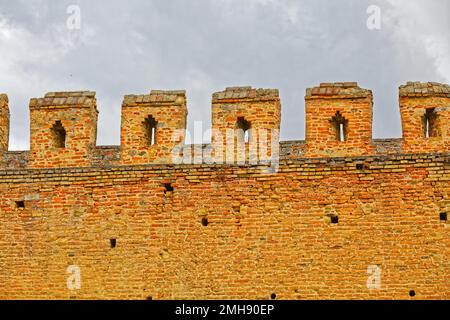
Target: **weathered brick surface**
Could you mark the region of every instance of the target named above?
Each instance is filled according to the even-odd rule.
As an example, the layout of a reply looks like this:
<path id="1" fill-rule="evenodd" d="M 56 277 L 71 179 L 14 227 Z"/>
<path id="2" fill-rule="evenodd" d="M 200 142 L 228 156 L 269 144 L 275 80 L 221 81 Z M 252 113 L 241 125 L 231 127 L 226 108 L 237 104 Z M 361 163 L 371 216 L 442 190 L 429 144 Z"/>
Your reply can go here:
<path id="1" fill-rule="evenodd" d="M 450 86 L 432 82 L 428 83 L 408 82 L 407 85 L 401 86 L 399 94 L 403 133 L 403 150 L 408 153 L 421 152 L 450 151 Z M 431 109 L 435 111 L 436 117 L 434 124 L 434 135 L 429 137 L 425 136 L 424 131 L 426 130 L 425 125 L 424 118 L 426 111 Z"/>
<path id="2" fill-rule="evenodd" d="M 168 163 L 172 162 L 172 150 L 176 145 L 184 143 L 187 112 L 185 91 L 168 91 L 154 90 L 148 95 L 131 95 L 125 96 L 122 107 L 121 144 L 122 149 L 121 162 L 123 164 Z M 149 146 L 146 140 L 146 129 L 144 120 L 151 115 L 157 121 L 156 134 L 156 144 Z"/>
<path id="3" fill-rule="evenodd" d="M 31 99 L 30 104 L 30 146 L 29 167 L 35 168 L 50 167 L 76 167 L 89 166 L 92 162 L 91 158 L 96 144 L 98 112 L 96 106 L 95 92 L 86 91 L 79 91 L 75 92 L 68 92 L 50 93 L 46 94 L 44 98 Z M 58 147 L 53 133 L 51 128 L 59 121 L 66 131 L 66 144 L 65 148 Z"/>
<path id="4" fill-rule="evenodd" d="M 305 98 L 306 114 L 306 127 L 307 157 L 340 156 L 355 156 L 365 154 L 373 154 L 372 137 L 372 91 L 358 87 L 356 83 L 352 82 L 344 83 L 323 83 L 318 87 L 307 89 Z M 339 141 L 337 132 L 332 121 L 338 112 L 346 120 L 345 131 L 345 141 Z"/>
<path id="5" fill-rule="evenodd" d="M 447 136 L 429 150 L 426 144 L 412 148 L 404 125 L 404 139 L 371 140 L 368 121 L 371 117 L 371 93 L 353 83 L 325 84 L 307 91 L 307 140 L 280 142 L 280 162 L 275 171 L 268 171 L 265 165 L 210 164 L 171 164 L 164 150 L 159 153 L 163 160 L 149 157 L 139 141 L 143 137 L 140 125 L 150 113 L 164 124 L 161 128 L 184 129 L 185 111 L 184 92 L 153 92 L 149 95 L 125 97 L 122 120 L 122 145 L 96 147 L 93 133 L 96 114 L 94 95 L 88 92 L 53 93 L 31 102 L 32 120 L 31 151 L 0 153 L 3 162 L 0 166 L 0 299 L 76 298 L 125 299 L 267 299 L 274 293 L 280 299 L 408 299 L 410 290 L 415 290 L 417 299 L 450 299 L 450 240 L 447 217 L 450 210 L 450 153 L 445 147 Z M 279 127 L 279 92 L 270 89 L 258 90 L 245 87 L 228 89 L 213 96 L 213 126 L 218 129 L 235 128 L 237 117 L 245 117 L 252 125 L 270 129 Z M 335 141 L 320 137 L 320 133 L 331 134 L 324 125 L 339 110 L 349 121 L 348 146 L 334 145 Z M 50 147 L 50 122 L 62 121 L 68 133 L 67 151 L 58 153 Z M 81 289 L 72 291 L 67 286 L 67 268 L 75 264 L 81 269 Z M 374 265 L 381 269 L 381 288 L 372 290 L 367 287 L 368 267 Z M 417 96 L 405 96 L 401 87 L 400 98 L 405 110 L 423 109 L 429 105 L 416 104 Z M 435 103 L 435 87 L 420 92 L 428 99 L 422 103 Z M 0 116 L 3 125 L 7 126 L 7 105 Z M 157 144 L 169 148 L 169 141 L 158 139 Z M 200 150 L 208 150 L 212 145 L 199 145 Z M 0 132 L 0 141 L 8 141 L 4 134 Z M 449 123 L 439 122 L 440 131 Z M 365 138 L 357 138 L 353 129 Z M 129 153 L 133 149 L 144 153 Z M 439 101 L 440 109 L 446 101 Z"/>
<path id="6" fill-rule="evenodd" d="M 9 124 L 10 122 L 9 115 L 8 98 L 6 94 L 0 94 L 0 165 L 4 164 L 3 163 L 2 159 L 4 154 L 8 151 L 9 131 Z"/>
<path id="7" fill-rule="evenodd" d="M 281 115 L 281 108 L 278 90 L 274 89 L 257 89 L 250 87 L 230 87 L 221 92 L 214 93 L 212 99 L 212 145 L 215 151 L 222 150 L 222 152 L 214 154 L 220 161 L 227 159 L 238 161 L 241 153 L 243 159 L 248 160 L 251 152 L 259 159 L 263 159 L 271 156 L 270 140 L 278 144 Z M 241 144 L 245 151 L 245 155 L 239 150 L 238 133 L 239 128 L 238 123 L 238 119 L 244 119 L 249 125 L 249 131 L 250 137 L 248 142 Z M 266 139 L 269 143 L 267 150 L 263 150 L 259 147 L 261 139 Z M 221 146 L 234 145 L 236 148 L 227 149 Z M 235 137 L 230 139 L 229 132 L 233 132 Z"/>
<path id="8" fill-rule="evenodd" d="M 0 171 L 0 268 L 0 298 L 144 298 L 151 296 L 155 299 L 194 298 L 267 298 L 274 292 L 281 299 L 365 298 L 408 298 L 408 292 L 414 289 L 419 299 L 450 299 L 448 259 L 450 240 L 447 222 L 439 221 L 439 212 L 450 212 L 450 154 L 437 155 L 368 157 L 283 161 L 277 174 L 263 175 L 259 166 L 209 166 L 203 165 L 114 167 L 107 169 L 63 169 Z M 66 286 L 66 267 L 73 264 L 80 266 L 82 273 L 82 288 L 78 291 L 69 291 Z M 366 286 L 368 265 L 379 265 L 382 271 L 382 285 L 380 290 L 369 290 Z M 327 216 L 330 211 L 339 216 L 339 224 L 331 224 Z M 164 193 L 163 184 L 170 182 L 174 188 L 173 192 Z M 16 208 L 15 201 L 25 200 L 25 209 Z M 110 239 L 117 239 L 117 248 L 110 248 Z M 201 219 L 208 218 L 208 226 L 202 226 Z M 358 170 L 355 164 L 364 164 L 364 169 Z"/>

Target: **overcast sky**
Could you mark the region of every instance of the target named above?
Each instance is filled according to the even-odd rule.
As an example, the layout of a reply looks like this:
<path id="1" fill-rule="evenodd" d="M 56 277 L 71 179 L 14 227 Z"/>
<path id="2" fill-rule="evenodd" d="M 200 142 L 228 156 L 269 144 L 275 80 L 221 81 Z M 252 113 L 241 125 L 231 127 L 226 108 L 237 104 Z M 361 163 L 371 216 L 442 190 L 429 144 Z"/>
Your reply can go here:
<path id="1" fill-rule="evenodd" d="M 188 97 L 188 129 L 192 130 L 194 121 L 203 121 L 204 131 L 210 127 L 211 94 L 228 86 L 250 85 L 254 87 L 279 88 L 282 102 L 282 140 L 304 140 L 304 99 L 305 89 L 323 82 L 354 81 L 374 92 L 374 138 L 401 137 L 401 129 L 398 105 L 398 86 L 409 80 L 450 83 L 450 1 L 446 0 L 242 0 L 216 0 L 114 1 L 108 0 L 64 1 L 0 0 L 0 92 L 7 93 L 10 101 L 11 119 L 10 150 L 24 150 L 29 148 L 29 98 L 42 96 L 49 91 L 84 90 L 96 90 L 99 115 L 98 145 L 120 144 L 120 109 L 123 95 L 148 93 L 152 89 L 186 89 Z M 381 8 L 381 28 L 373 30 L 367 28 L 366 22 L 370 15 L 366 11 L 371 4 Z M 68 5 L 78 5 L 81 13 L 80 29 L 71 29 L 67 27 Z"/>

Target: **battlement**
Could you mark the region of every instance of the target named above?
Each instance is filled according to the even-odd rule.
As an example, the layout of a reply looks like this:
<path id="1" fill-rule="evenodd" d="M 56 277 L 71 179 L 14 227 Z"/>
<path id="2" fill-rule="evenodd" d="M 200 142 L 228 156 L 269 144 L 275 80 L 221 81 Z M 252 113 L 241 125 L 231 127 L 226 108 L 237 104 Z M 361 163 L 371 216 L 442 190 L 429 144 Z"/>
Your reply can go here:
<path id="1" fill-rule="evenodd" d="M 308 88 L 305 95 L 307 157 L 340 156 L 355 156 L 363 154 L 371 154 L 374 152 L 372 142 L 372 112 L 373 98 L 371 90 L 360 88 L 356 82 L 340 82 L 336 83 L 321 83 L 318 87 Z"/>
<path id="2" fill-rule="evenodd" d="M 30 149 L 29 166 L 33 168 L 52 167 L 90 166 L 92 162 L 92 150 L 96 144 L 98 111 L 96 105 L 95 92 L 85 91 L 74 91 L 72 92 L 54 92 L 48 93 L 42 98 L 34 98 L 30 100 Z"/>
<path id="3" fill-rule="evenodd" d="M 403 150 L 407 153 L 448 151 L 450 147 L 450 86 L 446 84 L 441 84 L 433 82 L 424 83 L 416 82 L 408 82 L 405 86 L 400 86 L 399 95 L 401 119 L 402 119 L 403 145 Z"/>
<path id="4" fill-rule="evenodd" d="M 280 124 L 281 118 L 281 107 L 278 89 L 256 89 L 249 86 L 242 87 L 228 87 L 224 91 L 214 93 L 212 100 L 212 147 L 214 151 L 214 158 L 216 162 L 240 163 L 251 162 L 255 163 L 257 159 L 265 160 L 271 157 L 273 152 L 275 154 L 279 152 L 272 147 L 275 143 L 278 149 Z"/>
<path id="5" fill-rule="evenodd" d="M 172 151 L 180 144 L 184 143 L 187 116 L 186 93 L 184 90 L 173 90 L 169 91 L 157 90 L 152 90 L 148 95 L 129 95 L 125 96 L 122 105 L 121 138 L 121 164 L 171 163 L 173 156 Z"/>
<path id="6" fill-rule="evenodd" d="M 395 146 L 372 139 L 373 94 L 371 90 L 362 88 L 355 82 L 337 82 L 333 83 L 321 83 L 317 86 L 306 89 L 305 99 L 306 121 L 306 140 L 300 143 L 280 143 L 279 136 L 281 113 L 280 95 L 277 89 L 252 88 L 251 86 L 233 87 L 212 94 L 212 144 L 201 148 L 201 155 L 210 154 L 215 163 L 256 163 L 280 156 L 280 150 L 290 158 L 353 157 L 398 153 L 403 154 L 413 153 L 450 152 L 450 88 L 449 84 L 410 82 L 399 87 L 399 98 L 403 132 L 403 139 L 395 139 Z M 8 98 L 6 94 L 0 94 L 0 167 L 14 168 L 15 163 L 21 168 L 84 167 L 95 166 L 102 163 L 127 165 L 180 163 L 174 159 L 192 157 L 193 148 L 184 145 L 187 116 L 188 112 L 185 90 L 151 90 L 150 93 L 125 95 L 122 103 L 121 144 L 104 156 L 102 148 L 96 146 L 98 110 L 95 91 L 49 92 L 42 97 L 30 99 L 30 151 L 24 157 L 8 152 L 9 120 Z"/>

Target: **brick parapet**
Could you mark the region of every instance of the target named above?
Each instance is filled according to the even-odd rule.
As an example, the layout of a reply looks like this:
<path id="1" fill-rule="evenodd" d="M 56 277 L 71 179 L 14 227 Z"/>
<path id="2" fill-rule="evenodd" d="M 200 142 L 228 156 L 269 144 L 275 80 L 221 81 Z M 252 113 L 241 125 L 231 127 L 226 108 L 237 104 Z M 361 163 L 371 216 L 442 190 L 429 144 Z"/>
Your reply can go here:
<path id="1" fill-rule="evenodd" d="M 126 164 L 169 163 L 173 161 L 173 150 L 181 146 L 186 151 L 193 146 L 183 146 L 186 126 L 187 109 L 186 94 L 185 90 L 152 90 L 148 94 L 136 95 L 126 95 L 123 100 L 122 111 L 121 145 L 108 148 L 96 147 L 97 121 L 97 111 L 95 91 L 49 92 L 44 97 L 30 99 L 31 122 L 30 145 L 32 150 L 24 156 L 8 152 L 9 128 L 8 96 L 0 93 L 0 167 L 44 167 L 87 166 Z M 280 142 L 281 158 L 358 156 L 363 155 L 440 152 L 450 150 L 450 127 L 448 123 L 450 113 L 449 84 L 410 82 L 399 87 L 400 110 L 402 117 L 403 139 L 387 139 L 381 140 L 372 138 L 372 91 L 359 87 L 356 82 L 324 83 L 306 90 L 306 142 Z M 212 97 L 212 146 L 207 146 L 216 153 L 220 141 L 225 149 L 227 131 L 234 130 L 238 136 L 238 124 L 242 119 L 254 134 L 264 130 L 269 140 L 273 137 L 277 142 L 280 127 L 281 109 L 278 89 L 259 89 L 247 87 L 229 87 L 222 91 L 214 93 Z M 53 126 L 58 123 L 66 130 L 67 144 L 65 148 L 56 147 Z M 153 117 L 156 127 L 154 145 L 149 145 L 148 131 L 144 126 L 144 121 L 149 115 Z M 424 117 L 431 109 L 435 113 L 431 137 L 426 137 Z M 338 125 L 343 125 L 344 141 L 338 141 Z M 246 153 L 256 148 L 252 143 L 245 143 Z M 259 158 L 264 157 L 257 148 Z"/>

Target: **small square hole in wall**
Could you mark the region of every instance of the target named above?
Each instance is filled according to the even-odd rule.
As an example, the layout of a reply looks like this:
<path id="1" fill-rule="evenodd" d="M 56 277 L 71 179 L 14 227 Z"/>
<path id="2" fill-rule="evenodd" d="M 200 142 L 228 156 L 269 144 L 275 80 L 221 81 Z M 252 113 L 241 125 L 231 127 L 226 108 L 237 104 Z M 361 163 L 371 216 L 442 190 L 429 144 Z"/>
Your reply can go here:
<path id="1" fill-rule="evenodd" d="M 360 163 L 358 164 L 356 164 L 356 169 L 359 170 L 365 170 L 366 168 L 366 166 L 364 164 Z"/>
<path id="2" fill-rule="evenodd" d="M 115 248 L 116 246 L 116 239 L 110 239 L 110 244 L 111 248 Z"/>
<path id="3" fill-rule="evenodd" d="M 441 212 L 439 215 L 441 221 L 447 221 L 447 212 Z"/>
<path id="4" fill-rule="evenodd" d="M 14 202 L 16 203 L 16 208 L 22 209 L 25 208 L 25 201 L 18 201 Z"/>
<path id="5" fill-rule="evenodd" d="M 174 190 L 174 189 L 171 183 L 165 183 L 164 186 L 165 190 L 164 191 L 165 195 L 167 192 L 173 192 Z"/>
<path id="6" fill-rule="evenodd" d="M 331 215 L 330 218 L 332 224 L 337 224 L 339 220 L 338 216 L 336 215 Z"/>

